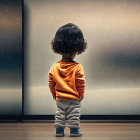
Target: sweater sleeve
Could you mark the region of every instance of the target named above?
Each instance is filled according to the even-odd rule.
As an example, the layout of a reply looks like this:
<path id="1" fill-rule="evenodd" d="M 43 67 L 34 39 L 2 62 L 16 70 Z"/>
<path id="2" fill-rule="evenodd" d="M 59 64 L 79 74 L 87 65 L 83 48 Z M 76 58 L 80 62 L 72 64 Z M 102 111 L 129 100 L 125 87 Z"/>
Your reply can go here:
<path id="1" fill-rule="evenodd" d="M 80 63 L 77 69 L 76 76 L 76 86 L 78 93 L 79 91 L 79 96 L 83 98 L 84 98 L 85 86 L 85 81 L 84 72 L 83 68 L 81 64 Z"/>
<path id="2" fill-rule="evenodd" d="M 56 95 L 55 90 L 55 86 L 56 84 L 53 78 L 52 69 L 52 67 L 48 74 L 49 78 L 48 77 L 50 91 L 51 92 L 53 97 L 57 96 Z"/>

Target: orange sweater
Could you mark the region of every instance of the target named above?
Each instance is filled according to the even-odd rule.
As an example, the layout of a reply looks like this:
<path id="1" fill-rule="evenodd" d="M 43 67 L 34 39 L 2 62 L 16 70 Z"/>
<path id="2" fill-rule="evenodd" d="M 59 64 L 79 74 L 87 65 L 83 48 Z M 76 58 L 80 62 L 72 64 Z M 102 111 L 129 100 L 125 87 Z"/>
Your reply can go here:
<path id="1" fill-rule="evenodd" d="M 72 97 L 72 99 L 83 100 L 79 98 L 81 97 L 84 97 L 85 83 L 84 72 L 81 64 L 78 63 L 74 61 L 75 62 L 67 62 L 57 61 L 51 68 L 48 74 L 49 78 L 49 87 L 52 94 L 52 95 L 56 97 L 56 101 L 61 100 L 69 101 Z"/>

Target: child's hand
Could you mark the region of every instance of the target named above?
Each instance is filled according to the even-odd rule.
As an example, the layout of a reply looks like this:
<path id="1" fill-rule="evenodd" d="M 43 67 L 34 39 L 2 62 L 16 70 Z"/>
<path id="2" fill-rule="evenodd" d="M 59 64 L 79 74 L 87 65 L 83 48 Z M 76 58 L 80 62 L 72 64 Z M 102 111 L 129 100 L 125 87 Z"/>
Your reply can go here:
<path id="1" fill-rule="evenodd" d="M 53 96 L 53 99 L 56 100 L 56 96 Z"/>
<path id="2" fill-rule="evenodd" d="M 80 96 L 79 98 L 82 100 L 83 100 L 83 97 Z"/>

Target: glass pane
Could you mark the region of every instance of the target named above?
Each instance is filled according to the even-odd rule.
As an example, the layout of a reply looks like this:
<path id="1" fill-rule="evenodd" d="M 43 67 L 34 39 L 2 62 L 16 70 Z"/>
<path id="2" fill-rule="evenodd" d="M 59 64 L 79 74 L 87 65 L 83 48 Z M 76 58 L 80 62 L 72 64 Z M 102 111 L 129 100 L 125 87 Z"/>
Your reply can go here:
<path id="1" fill-rule="evenodd" d="M 1 1 L 0 4 L 0 114 L 6 115 L 8 114 L 12 115 L 21 114 L 22 108 L 22 1 L 20 0 L 9 0 L 7 1 Z"/>
<path id="2" fill-rule="evenodd" d="M 54 54 L 50 47 L 50 43 L 53 38 L 56 31 L 59 27 L 67 23 L 72 22 L 80 27 L 88 43 L 88 48 L 85 53 L 81 54 L 74 59 L 81 63 L 84 69 L 86 78 L 86 87 L 85 98 L 82 105 L 82 114 L 101 115 L 105 115 L 140 114 L 140 73 L 140 38 L 140 1 L 122 1 L 118 0 L 114 1 L 107 0 L 107 1 L 88 0 L 82 1 L 84 0 L 60 0 L 62 1 L 54 0 L 39 0 L 41 1 L 33 0 L 25 0 L 26 16 L 26 46 L 27 49 L 25 53 L 26 57 L 26 78 L 25 107 L 25 114 L 54 114 L 56 107 L 48 87 L 48 73 L 50 68 L 56 61 L 61 59 L 61 55 Z"/>

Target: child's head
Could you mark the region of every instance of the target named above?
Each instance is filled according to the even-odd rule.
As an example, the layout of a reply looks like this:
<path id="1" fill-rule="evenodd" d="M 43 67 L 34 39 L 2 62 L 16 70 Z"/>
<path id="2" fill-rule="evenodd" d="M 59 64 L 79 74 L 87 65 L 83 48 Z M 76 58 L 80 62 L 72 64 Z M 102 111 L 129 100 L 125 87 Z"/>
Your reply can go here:
<path id="1" fill-rule="evenodd" d="M 54 52 L 60 54 L 78 54 L 76 55 L 80 54 L 86 50 L 87 44 L 84 38 L 82 31 L 75 25 L 71 23 L 67 23 L 69 24 L 64 25 L 58 29 L 53 40 L 52 39 L 51 45 Z"/>

